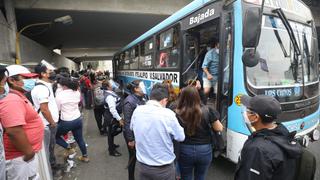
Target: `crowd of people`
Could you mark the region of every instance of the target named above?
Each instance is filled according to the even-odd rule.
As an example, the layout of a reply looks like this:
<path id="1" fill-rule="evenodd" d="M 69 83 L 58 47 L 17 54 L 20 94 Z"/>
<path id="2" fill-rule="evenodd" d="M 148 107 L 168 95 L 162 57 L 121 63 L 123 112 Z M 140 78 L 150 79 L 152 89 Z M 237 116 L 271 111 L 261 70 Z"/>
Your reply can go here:
<path id="1" fill-rule="evenodd" d="M 214 109 L 206 105 L 207 97 L 206 87 L 202 88 L 199 80 L 189 80 L 183 88 L 178 92 L 174 89 L 171 80 L 166 80 L 161 83 L 154 84 L 148 97 L 144 82 L 140 80 L 134 80 L 126 85 L 129 92 L 126 96 L 119 94 L 119 85 L 111 79 L 107 73 L 94 73 L 90 66 L 87 70 L 78 73 L 74 72 L 70 73 L 67 68 L 56 69 L 46 62 L 42 62 L 37 65 L 32 74 L 27 68 L 20 65 L 12 65 L 0 68 L 0 179 L 16 180 L 25 179 L 44 179 L 39 172 L 39 159 L 44 159 L 52 177 L 57 178 L 57 173 L 65 165 L 57 163 L 54 150 L 56 143 L 63 148 L 66 162 L 72 161 L 77 153 L 74 144 L 69 141 L 72 137 L 79 146 L 82 155 L 76 159 L 87 164 L 90 160 L 88 154 L 87 145 L 83 133 L 83 123 L 82 108 L 93 109 L 99 133 L 106 137 L 106 151 L 111 156 L 118 157 L 122 155 L 117 149 L 119 145 L 115 143 L 114 137 L 123 132 L 129 156 L 127 168 L 129 180 L 168 180 L 172 179 L 193 180 L 205 180 L 213 158 L 213 132 L 222 132 L 224 128 L 220 121 L 219 113 Z M 244 145 L 235 176 L 235 180 L 260 179 L 288 179 L 287 170 L 295 168 L 294 157 L 289 157 L 285 155 L 284 149 L 297 157 L 301 154 L 301 147 L 297 144 L 291 144 L 288 130 L 282 125 L 273 122 L 281 112 L 281 106 L 277 100 L 268 96 L 259 95 L 252 98 L 243 95 L 244 118 L 255 130 Z M 262 138 L 268 136 L 277 137 L 275 141 L 279 142 L 282 146 L 267 142 Z M 210 75 L 207 74 L 206 79 L 211 80 Z M 272 148 L 263 148 L 267 146 Z"/>
<path id="2" fill-rule="evenodd" d="M 72 133 L 72 137 L 79 146 L 82 155 L 77 158 L 81 162 L 89 162 L 89 159 L 86 144 L 83 135 L 82 115 L 80 111 L 81 97 L 79 81 L 79 76 L 75 73 L 71 74 L 66 67 L 57 69 L 45 61 L 43 61 L 34 67 L 34 73 L 25 67 L 20 65 L 10 65 L 6 67 L 0 66 L 0 76 L 1 80 L 0 91 L 0 152 L 0 179 L 16 180 L 29 179 L 46 179 L 50 178 L 59 179 L 66 165 L 57 163 L 55 149 L 56 144 L 65 149 L 64 155 L 66 160 L 75 158 L 76 152 L 75 147 L 68 142 L 68 134 Z M 47 173 L 40 174 L 39 162 L 48 162 L 42 164 L 43 168 Z"/>

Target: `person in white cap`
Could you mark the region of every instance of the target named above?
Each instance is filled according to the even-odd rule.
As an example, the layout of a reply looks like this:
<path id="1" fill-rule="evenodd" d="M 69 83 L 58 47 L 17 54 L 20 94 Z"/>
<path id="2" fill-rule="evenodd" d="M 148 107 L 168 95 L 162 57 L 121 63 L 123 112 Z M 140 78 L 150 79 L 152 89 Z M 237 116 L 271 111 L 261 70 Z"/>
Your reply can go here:
<path id="1" fill-rule="evenodd" d="M 19 65 L 11 65 L 7 67 L 9 76 L 7 80 L 10 90 L 7 96 L 0 100 L 0 122 L 4 129 L 4 133 L 3 140 L 5 149 L 6 165 L 6 171 L 7 179 L 13 180 L 30 179 L 39 179 L 37 153 L 41 150 L 44 131 L 44 127 L 41 119 L 29 101 L 24 95 L 24 93 L 31 90 L 35 83 L 34 78 L 38 76 L 24 67 Z"/>

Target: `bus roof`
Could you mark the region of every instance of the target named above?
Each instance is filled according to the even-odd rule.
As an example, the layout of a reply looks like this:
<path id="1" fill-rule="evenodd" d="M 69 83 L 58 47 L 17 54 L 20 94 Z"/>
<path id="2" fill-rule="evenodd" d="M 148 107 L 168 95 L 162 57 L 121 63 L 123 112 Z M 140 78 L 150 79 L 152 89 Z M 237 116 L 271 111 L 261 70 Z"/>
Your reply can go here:
<path id="1" fill-rule="evenodd" d="M 124 50 L 128 49 L 144 40 L 157 32 L 165 28 L 184 17 L 184 16 L 188 15 L 204 5 L 210 1 L 218 1 L 216 0 L 195 0 L 193 1 L 178 11 L 170 16 L 166 19 L 148 31 L 130 43 L 123 48 L 122 48 L 120 52 L 124 51 Z"/>

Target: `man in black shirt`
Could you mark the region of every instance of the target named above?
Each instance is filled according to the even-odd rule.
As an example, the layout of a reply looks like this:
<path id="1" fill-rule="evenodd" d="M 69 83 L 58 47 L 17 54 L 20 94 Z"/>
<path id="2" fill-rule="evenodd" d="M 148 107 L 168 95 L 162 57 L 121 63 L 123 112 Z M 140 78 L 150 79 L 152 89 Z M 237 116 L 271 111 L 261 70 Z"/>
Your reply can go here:
<path id="1" fill-rule="evenodd" d="M 302 152 L 301 146 L 297 143 L 293 141 L 294 134 L 289 132 L 283 125 L 274 123 L 277 117 L 281 112 L 281 107 L 279 102 L 273 97 L 262 95 L 258 95 L 253 97 L 245 96 L 241 96 L 241 102 L 246 108 L 243 113 L 249 128 L 252 128 L 254 132 L 249 136 L 243 147 L 235 175 L 235 180 L 293 180 L 295 175 L 296 163 L 296 159 L 300 157 Z"/>

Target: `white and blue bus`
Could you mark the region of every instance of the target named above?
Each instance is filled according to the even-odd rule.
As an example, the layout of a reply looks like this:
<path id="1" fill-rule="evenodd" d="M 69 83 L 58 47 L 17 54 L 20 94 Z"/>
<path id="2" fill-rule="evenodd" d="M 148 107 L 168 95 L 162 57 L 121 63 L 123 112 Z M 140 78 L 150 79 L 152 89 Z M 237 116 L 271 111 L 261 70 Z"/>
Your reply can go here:
<path id="1" fill-rule="evenodd" d="M 316 129 L 319 123 L 319 85 L 317 36 L 313 17 L 309 8 L 301 0 L 195 0 L 142 35 L 115 54 L 113 59 L 114 77 L 122 86 L 136 79 L 143 80 L 149 93 L 153 84 L 164 80 L 171 79 L 174 86 L 177 90 L 185 86 L 189 79 L 201 78 L 201 66 L 209 41 L 213 38 L 219 39 L 219 71 L 217 89 L 213 99 L 215 108 L 220 112 L 222 121 L 226 128 L 223 134 L 225 150 L 224 156 L 236 163 L 242 147 L 250 132 L 243 120 L 241 113 L 241 95 L 245 94 L 250 96 L 261 94 L 272 96 L 280 101 L 283 112 L 277 120 L 285 125 L 291 131 L 297 131 L 297 137 L 302 137 L 304 145 L 319 138 L 319 133 Z"/>

